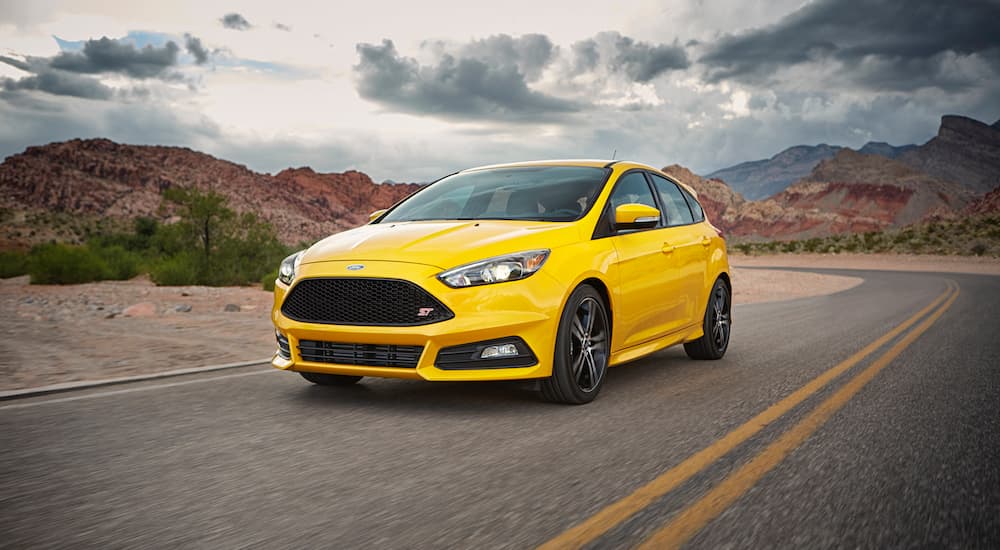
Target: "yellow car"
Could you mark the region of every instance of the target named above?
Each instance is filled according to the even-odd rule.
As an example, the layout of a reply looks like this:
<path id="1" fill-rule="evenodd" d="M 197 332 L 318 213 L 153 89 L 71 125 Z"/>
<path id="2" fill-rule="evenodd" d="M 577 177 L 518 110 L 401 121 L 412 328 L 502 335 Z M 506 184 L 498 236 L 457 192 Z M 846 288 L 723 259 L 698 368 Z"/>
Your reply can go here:
<path id="1" fill-rule="evenodd" d="M 281 262 L 272 312 L 278 346 L 272 362 L 275 368 L 299 372 L 308 381 L 323 385 L 351 385 L 365 376 L 451 381 L 539 379 L 542 396 L 550 401 L 578 404 L 592 401 L 601 389 L 607 369 L 682 342 L 690 358 L 719 360 L 728 349 L 731 321 L 731 284 L 725 243 L 718 230 L 708 222 L 693 190 L 651 167 L 632 162 L 576 160 L 515 163 L 474 168 L 442 178 L 386 210 L 375 212 L 367 225 L 328 237 Z"/>

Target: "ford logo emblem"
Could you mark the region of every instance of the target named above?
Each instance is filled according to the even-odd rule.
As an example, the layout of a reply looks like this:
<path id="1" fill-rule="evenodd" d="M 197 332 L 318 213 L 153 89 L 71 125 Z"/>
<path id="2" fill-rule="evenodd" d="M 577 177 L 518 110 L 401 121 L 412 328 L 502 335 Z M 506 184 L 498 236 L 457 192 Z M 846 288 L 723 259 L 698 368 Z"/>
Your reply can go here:
<path id="1" fill-rule="evenodd" d="M 365 266 L 361 264 L 350 264 L 352 265 L 348 265 L 346 269 L 352 271 L 357 271 L 363 269 L 364 269 Z"/>

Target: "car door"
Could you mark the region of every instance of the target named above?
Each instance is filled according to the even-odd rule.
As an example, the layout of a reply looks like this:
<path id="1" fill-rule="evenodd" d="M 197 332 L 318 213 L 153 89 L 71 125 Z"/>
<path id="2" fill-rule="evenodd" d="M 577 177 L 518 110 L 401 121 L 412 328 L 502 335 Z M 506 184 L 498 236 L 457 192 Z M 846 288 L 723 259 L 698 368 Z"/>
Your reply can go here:
<path id="1" fill-rule="evenodd" d="M 663 231 L 665 249 L 673 249 L 670 253 L 676 273 L 669 284 L 673 285 L 667 292 L 673 296 L 672 301 L 676 306 L 672 311 L 672 318 L 667 321 L 668 330 L 676 330 L 700 322 L 704 312 L 706 271 L 708 250 L 711 240 L 706 234 L 703 224 L 697 222 L 679 187 L 674 182 L 655 174 L 650 174 L 658 198 L 661 211 L 665 217 L 666 227 Z"/>
<path id="2" fill-rule="evenodd" d="M 626 348 L 654 339 L 668 332 L 670 317 L 678 314 L 676 296 L 672 296 L 670 290 L 678 285 L 675 255 L 670 252 L 664 252 L 664 229 L 662 221 L 657 227 L 649 229 L 616 231 L 611 223 L 607 223 L 610 238 L 616 250 L 619 281 L 616 298 L 614 339 L 613 347 Z M 636 203 L 659 208 L 644 172 L 634 171 L 621 175 L 610 197 L 605 216 L 613 221 L 615 208 L 623 204 Z"/>

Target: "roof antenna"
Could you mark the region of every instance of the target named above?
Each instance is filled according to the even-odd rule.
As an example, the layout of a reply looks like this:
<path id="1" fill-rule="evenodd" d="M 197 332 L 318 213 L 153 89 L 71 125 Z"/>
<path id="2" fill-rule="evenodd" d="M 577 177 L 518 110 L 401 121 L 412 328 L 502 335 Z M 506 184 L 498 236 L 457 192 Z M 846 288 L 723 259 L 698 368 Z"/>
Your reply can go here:
<path id="1" fill-rule="evenodd" d="M 616 158 L 617 149 L 615 148 L 613 151 L 612 160 L 615 160 Z"/>

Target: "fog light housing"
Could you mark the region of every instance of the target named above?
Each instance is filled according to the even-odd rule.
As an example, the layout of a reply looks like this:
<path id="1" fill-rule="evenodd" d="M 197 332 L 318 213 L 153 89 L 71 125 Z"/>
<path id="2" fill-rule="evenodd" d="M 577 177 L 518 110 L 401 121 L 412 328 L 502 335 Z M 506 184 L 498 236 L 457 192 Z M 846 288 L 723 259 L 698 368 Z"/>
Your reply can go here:
<path id="1" fill-rule="evenodd" d="M 278 348 L 277 353 L 279 357 L 287 360 L 291 360 L 291 350 L 289 342 L 286 336 L 276 330 L 275 332 Z"/>
<path id="2" fill-rule="evenodd" d="M 492 345 L 485 347 L 480 354 L 480 359 L 487 359 L 516 356 L 519 354 L 517 347 L 514 343 L 505 343 L 507 344 Z"/>
<path id="3" fill-rule="evenodd" d="M 465 370 L 511 368 L 519 368 L 535 366 L 538 362 L 534 354 L 527 344 L 521 338 L 513 336 L 494 340 L 478 342 L 443 348 L 438 352 L 435 362 L 436 367 L 443 370 Z"/>

